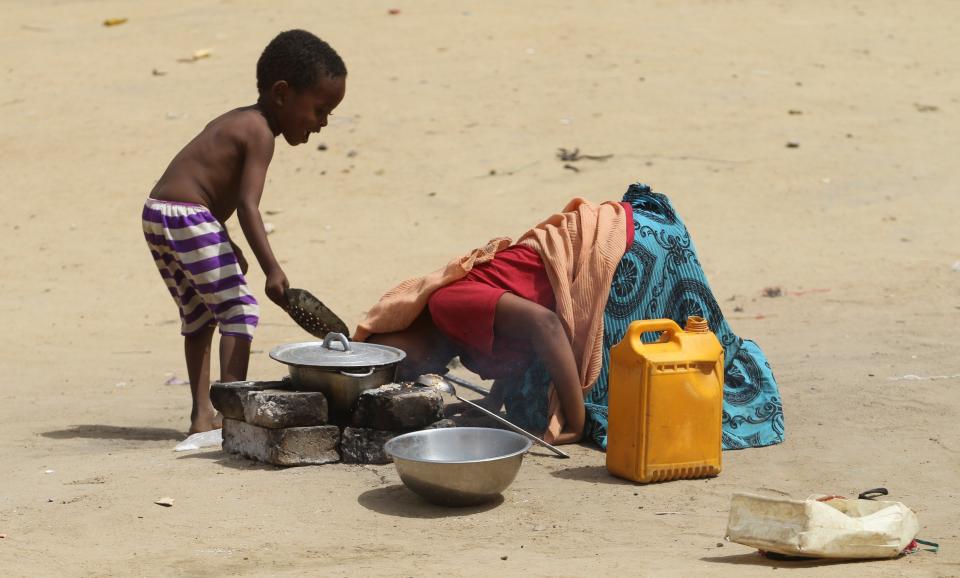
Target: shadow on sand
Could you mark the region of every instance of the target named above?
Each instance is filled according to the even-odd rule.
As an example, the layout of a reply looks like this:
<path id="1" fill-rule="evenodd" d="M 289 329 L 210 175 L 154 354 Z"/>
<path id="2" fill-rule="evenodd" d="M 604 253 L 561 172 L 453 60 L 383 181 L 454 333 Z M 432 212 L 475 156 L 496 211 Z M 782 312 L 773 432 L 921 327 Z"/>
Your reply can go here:
<path id="1" fill-rule="evenodd" d="M 219 448 L 210 448 L 205 451 L 194 450 L 178 456 L 177 460 L 190 459 L 202 459 L 213 461 L 218 465 L 232 469 L 243 470 L 280 470 L 286 468 L 283 466 L 277 466 L 248 459 L 238 455 L 225 452 Z"/>
<path id="2" fill-rule="evenodd" d="M 486 511 L 496 507 L 504 501 L 504 497 L 500 496 L 490 502 L 476 506 L 464 507 L 447 507 L 435 505 L 425 501 L 401 484 L 400 483 L 367 491 L 361 494 L 357 500 L 360 505 L 373 511 L 386 515 L 409 518 L 419 518 L 424 519 L 458 517 L 467 516 Z"/>
<path id="3" fill-rule="evenodd" d="M 871 562 L 875 562 L 879 560 L 864 560 L 809 558 L 805 559 L 793 557 L 777 558 L 770 558 L 758 552 L 743 554 L 700 558 L 701 561 L 718 564 L 759 566 L 773 568 L 809 568 Z"/>
<path id="4" fill-rule="evenodd" d="M 599 483 L 615 485 L 636 485 L 632 482 L 615 477 L 608 472 L 605 466 L 578 466 L 550 472 L 552 476 L 562 479 L 593 483 Z"/>
<path id="5" fill-rule="evenodd" d="M 87 424 L 83 425 L 76 425 L 66 429 L 56 430 L 40 433 L 44 437 L 55 439 L 105 439 L 135 441 L 181 441 L 187 435 L 183 431 L 167 428 L 145 427 L 130 427 L 95 424 Z"/>

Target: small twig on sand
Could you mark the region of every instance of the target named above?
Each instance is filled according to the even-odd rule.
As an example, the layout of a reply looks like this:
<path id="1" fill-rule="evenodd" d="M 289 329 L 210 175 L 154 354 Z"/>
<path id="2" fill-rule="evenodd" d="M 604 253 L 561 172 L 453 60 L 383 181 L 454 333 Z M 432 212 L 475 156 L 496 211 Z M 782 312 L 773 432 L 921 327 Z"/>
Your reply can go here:
<path id="1" fill-rule="evenodd" d="M 557 158 L 562 161 L 569 162 L 575 162 L 581 160 L 587 160 L 604 161 L 614 156 L 613 154 L 601 155 L 592 155 L 580 154 L 579 148 L 577 148 L 570 150 L 563 148 L 559 148 L 557 154 Z"/>

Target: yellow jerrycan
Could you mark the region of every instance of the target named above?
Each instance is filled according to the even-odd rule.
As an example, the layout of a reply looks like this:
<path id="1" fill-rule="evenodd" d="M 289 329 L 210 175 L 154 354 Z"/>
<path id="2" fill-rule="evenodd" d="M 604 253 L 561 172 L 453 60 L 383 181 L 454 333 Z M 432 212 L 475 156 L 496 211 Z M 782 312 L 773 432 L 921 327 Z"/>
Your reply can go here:
<path id="1" fill-rule="evenodd" d="M 642 483 L 715 476 L 721 471 L 721 433 L 723 390 L 723 348 L 702 317 L 690 317 L 684 330 L 671 319 L 640 320 L 632 322 L 621 341 L 610 350 L 606 468 L 612 475 Z M 658 342 L 645 344 L 640 340 L 644 332 L 663 332 Z"/>

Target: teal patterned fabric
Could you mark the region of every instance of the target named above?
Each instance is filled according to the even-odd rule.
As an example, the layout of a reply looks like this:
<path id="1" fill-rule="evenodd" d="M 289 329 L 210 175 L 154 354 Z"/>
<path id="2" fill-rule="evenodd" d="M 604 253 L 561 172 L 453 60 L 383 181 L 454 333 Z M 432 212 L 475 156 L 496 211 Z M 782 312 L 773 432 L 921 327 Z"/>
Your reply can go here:
<path id="1" fill-rule="evenodd" d="M 622 199 L 632 205 L 634 214 L 634 242 L 619 264 L 614 276 L 604 313 L 604 342 L 601 373 L 586 399 L 587 419 L 585 436 L 606 449 L 609 353 L 611 347 L 620 341 L 632 320 L 670 318 L 683 327 L 691 314 L 704 317 L 724 348 L 725 372 L 723 415 L 722 420 L 724 450 L 766 446 L 779 443 L 784 440 L 784 419 L 779 391 L 769 364 L 760 348 L 752 341 L 739 338 L 729 327 L 709 287 L 688 231 L 666 196 L 652 191 L 645 184 L 633 184 Z M 520 384 L 505 384 L 507 418 L 532 431 L 544 431 L 547 423 L 547 392 L 549 376 L 541 364 L 537 363 L 526 372 Z M 658 334 L 644 334 L 644 342 L 656 341 Z"/>

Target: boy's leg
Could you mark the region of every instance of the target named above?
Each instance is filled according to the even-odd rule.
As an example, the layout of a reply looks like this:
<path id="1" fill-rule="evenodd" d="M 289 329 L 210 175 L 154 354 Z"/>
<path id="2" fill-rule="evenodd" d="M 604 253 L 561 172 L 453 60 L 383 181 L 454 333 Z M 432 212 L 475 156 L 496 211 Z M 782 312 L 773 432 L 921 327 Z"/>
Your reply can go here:
<path id="1" fill-rule="evenodd" d="M 246 380 L 252 339 L 243 336 L 229 335 L 221 335 L 220 342 L 220 354 L 221 382 Z"/>
<path id="2" fill-rule="evenodd" d="M 212 430 L 221 427 L 216 417 L 216 412 L 210 400 L 210 352 L 214 326 L 208 325 L 198 332 L 184 337 L 184 348 L 192 397 L 191 424 L 189 434 Z"/>

